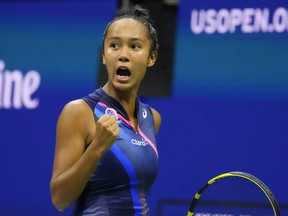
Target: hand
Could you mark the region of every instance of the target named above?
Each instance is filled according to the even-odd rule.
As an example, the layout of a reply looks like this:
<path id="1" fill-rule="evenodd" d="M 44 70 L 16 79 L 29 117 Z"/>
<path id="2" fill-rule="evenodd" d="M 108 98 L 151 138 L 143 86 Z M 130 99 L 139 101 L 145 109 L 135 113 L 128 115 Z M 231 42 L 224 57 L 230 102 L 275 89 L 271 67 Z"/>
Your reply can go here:
<path id="1" fill-rule="evenodd" d="M 114 142 L 117 138 L 120 132 L 120 128 L 117 122 L 116 121 L 116 117 L 108 114 L 104 114 L 104 115 L 100 117 L 96 123 L 94 138 L 93 142 L 91 144 L 96 151 L 101 154 L 108 150 L 113 144 Z"/>

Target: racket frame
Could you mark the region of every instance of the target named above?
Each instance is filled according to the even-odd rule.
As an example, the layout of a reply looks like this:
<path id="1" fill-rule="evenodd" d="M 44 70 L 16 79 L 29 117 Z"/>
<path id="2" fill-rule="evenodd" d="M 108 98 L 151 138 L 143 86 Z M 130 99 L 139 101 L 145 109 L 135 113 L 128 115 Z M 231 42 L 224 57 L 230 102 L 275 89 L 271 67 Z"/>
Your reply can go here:
<path id="1" fill-rule="evenodd" d="M 252 175 L 248 173 L 236 171 L 232 171 L 234 172 L 229 172 L 221 174 L 213 178 L 206 183 L 195 195 L 190 205 L 189 212 L 188 210 L 187 216 L 193 216 L 194 214 L 194 209 L 198 201 L 205 190 L 211 185 L 217 181 L 224 178 L 229 177 L 239 177 L 244 178 L 252 182 L 258 186 L 264 193 L 268 199 L 273 209 L 274 213 L 275 216 L 280 216 L 280 209 L 278 204 L 273 194 L 267 186 L 259 179 Z"/>

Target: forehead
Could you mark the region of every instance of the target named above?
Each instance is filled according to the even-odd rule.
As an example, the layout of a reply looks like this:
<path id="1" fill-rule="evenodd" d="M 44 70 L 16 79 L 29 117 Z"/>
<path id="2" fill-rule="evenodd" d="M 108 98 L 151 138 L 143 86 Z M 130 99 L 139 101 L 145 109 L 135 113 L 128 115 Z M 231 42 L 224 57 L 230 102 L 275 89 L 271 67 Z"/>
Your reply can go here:
<path id="1" fill-rule="evenodd" d="M 116 37 L 114 36 L 121 37 L 132 37 L 147 38 L 148 34 L 147 35 L 148 31 L 145 25 L 138 21 L 132 18 L 123 18 L 112 22 L 107 31 L 107 37 Z"/>

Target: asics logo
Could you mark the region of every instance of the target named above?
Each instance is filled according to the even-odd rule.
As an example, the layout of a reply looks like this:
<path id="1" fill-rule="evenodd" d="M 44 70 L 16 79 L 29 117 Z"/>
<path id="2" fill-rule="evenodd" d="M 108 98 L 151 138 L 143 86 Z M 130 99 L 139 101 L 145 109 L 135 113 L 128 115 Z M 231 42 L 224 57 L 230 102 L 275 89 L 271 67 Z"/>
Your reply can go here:
<path id="1" fill-rule="evenodd" d="M 145 120 L 147 117 L 147 113 L 146 109 L 142 109 L 142 115 Z"/>

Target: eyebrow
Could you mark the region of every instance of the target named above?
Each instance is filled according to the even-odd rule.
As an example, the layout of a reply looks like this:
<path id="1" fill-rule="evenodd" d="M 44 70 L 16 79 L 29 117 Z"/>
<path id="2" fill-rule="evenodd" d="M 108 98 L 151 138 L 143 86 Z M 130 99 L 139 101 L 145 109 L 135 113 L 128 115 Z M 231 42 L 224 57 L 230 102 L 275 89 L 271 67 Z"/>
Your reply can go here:
<path id="1" fill-rule="evenodd" d="M 108 38 L 106 39 L 110 41 L 111 40 L 121 40 L 121 37 L 115 36 L 114 37 Z M 143 39 L 139 38 L 131 38 L 128 40 L 133 41 L 143 41 Z"/>

